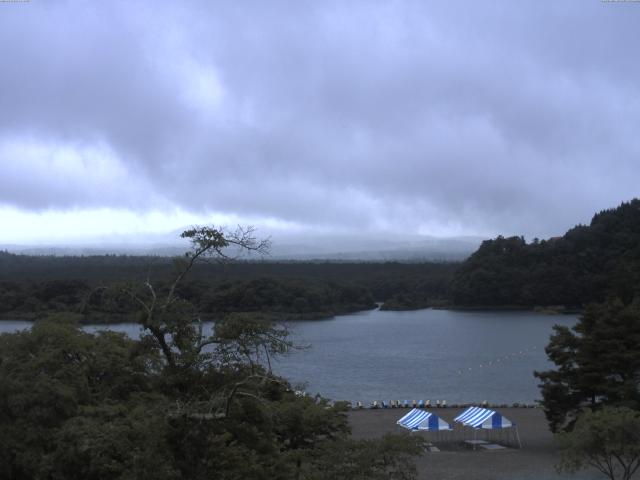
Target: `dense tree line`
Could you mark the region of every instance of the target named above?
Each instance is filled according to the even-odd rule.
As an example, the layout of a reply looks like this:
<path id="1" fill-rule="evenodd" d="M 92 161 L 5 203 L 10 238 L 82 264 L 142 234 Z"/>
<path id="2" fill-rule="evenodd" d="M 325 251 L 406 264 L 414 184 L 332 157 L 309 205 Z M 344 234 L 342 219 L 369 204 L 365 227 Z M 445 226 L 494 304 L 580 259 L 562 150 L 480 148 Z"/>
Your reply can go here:
<path id="1" fill-rule="evenodd" d="M 628 303 L 638 292 L 640 284 L 640 200 L 635 199 L 616 208 L 602 211 L 594 216 L 589 226 L 576 226 L 561 237 L 527 243 L 522 237 L 505 238 L 501 236 L 484 242 L 476 252 L 459 267 L 451 286 L 452 302 L 461 306 L 503 306 L 507 305 L 528 307 L 557 305 L 580 308 L 591 302 L 601 302 L 611 295 L 615 295 Z"/>
<path id="2" fill-rule="evenodd" d="M 315 263 L 230 262 L 226 263 L 202 263 L 194 266 L 190 280 L 180 284 L 180 294 L 196 305 L 203 315 L 213 318 L 231 312 L 261 312 L 284 318 L 322 318 L 353 311 L 373 308 L 376 302 L 389 302 L 387 308 L 397 309 L 416 308 L 441 304 L 446 301 L 455 264 L 441 263 L 412 264 L 394 263 Z M 65 312 L 81 313 L 87 321 L 112 320 L 120 314 L 120 320 L 131 320 L 126 316 L 132 312 L 131 299 L 121 293 L 124 285 L 154 279 L 160 288 L 166 288 L 175 267 L 170 259 L 159 257 L 98 256 L 84 257 L 33 257 L 0 252 L 0 318 L 36 318 L 44 313 Z"/>
<path id="3" fill-rule="evenodd" d="M 375 303 L 369 290 L 360 286 L 318 281 L 310 279 L 293 280 L 263 278 L 247 281 L 233 281 L 210 284 L 203 282 L 187 282 L 178 289 L 183 299 L 192 302 L 205 318 L 215 319 L 232 312 L 256 312 L 270 314 L 281 319 L 294 318 L 324 318 L 343 313 L 374 308 Z M 6 318 L 37 318 L 50 313 L 71 312 L 80 314 L 85 322 L 108 320 L 113 321 L 132 320 L 131 314 L 134 310 L 134 301 L 126 293 L 127 283 L 116 283 L 100 288 L 91 287 L 86 281 L 52 280 L 43 282 L 0 282 L 0 314 Z M 158 283 L 160 291 L 169 287 L 165 283 Z"/>

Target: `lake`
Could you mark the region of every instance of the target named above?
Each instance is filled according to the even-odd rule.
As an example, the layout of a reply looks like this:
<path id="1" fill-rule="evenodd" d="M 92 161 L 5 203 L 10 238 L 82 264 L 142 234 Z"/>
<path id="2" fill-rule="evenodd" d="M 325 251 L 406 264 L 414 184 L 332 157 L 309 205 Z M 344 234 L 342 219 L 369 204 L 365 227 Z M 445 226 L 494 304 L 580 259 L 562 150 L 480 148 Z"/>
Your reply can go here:
<path id="1" fill-rule="evenodd" d="M 495 403 L 531 403 L 540 397 L 533 371 L 552 368 L 544 351 L 554 324 L 572 326 L 577 320 L 576 316 L 538 314 L 533 312 L 480 312 L 425 309 L 416 311 L 400 312 L 375 310 L 339 316 L 329 320 L 286 322 L 296 343 L 311 345 L 308 349 L 293 352 L 273 363 L 274 372 L 296 383 L 308 382 L 302 389 L 313 394 L 317 392 L 331 399 L 369 402 L 373 400 L 406 399 L 445 400 L 449 403 L 489 401 Z M 116 324 L 84 327 L 90 331 L 108 328 L 137 337 L 140 328 L 135 324 Z M 29 327 L 29 322 L 1 321 L 0 333 Z"/>

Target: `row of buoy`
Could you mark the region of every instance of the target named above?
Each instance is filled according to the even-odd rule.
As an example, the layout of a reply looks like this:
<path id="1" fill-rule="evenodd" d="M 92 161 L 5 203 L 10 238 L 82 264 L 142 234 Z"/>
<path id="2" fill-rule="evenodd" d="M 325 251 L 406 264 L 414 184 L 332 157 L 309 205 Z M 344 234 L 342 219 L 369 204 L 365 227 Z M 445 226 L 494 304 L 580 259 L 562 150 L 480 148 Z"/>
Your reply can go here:
<path id="1" fill-rule="evenodd" d="M 525 355 L 537 349 L 536 345 L 525 349 L 514 352 L 509 353 L 505 355 L 492 359 L 485 363 L 478 364 L 477 368 L 488 368 L 496 366 L 499 364 L 503 364 L 513 358 Z M 461 375 L 464 373 L 470 372 L 474 370 L 474 367 L 468 367 L 465 369 L 458 369 L 457 374 Z"/>

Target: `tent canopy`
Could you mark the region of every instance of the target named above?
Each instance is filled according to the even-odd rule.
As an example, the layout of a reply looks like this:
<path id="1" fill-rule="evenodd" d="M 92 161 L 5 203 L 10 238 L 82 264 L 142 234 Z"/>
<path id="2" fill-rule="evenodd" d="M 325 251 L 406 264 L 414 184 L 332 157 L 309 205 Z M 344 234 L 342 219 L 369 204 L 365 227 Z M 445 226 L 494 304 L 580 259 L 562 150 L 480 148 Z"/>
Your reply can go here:
<path id="1" fill-rule="evenodd" d="M 432 431 L 451 430 L 450 425 L 436 415 L 428 411 L 416 409 L 413 409 L 397 421 L 397 424 L 410 430 L 423 430 Z"/>
<path id="2" fill-rule="evenodd" d="M 457 416 L 454 420 L 463 424 L 474 428 L 489 429 L 508 428 L 516 425 L 496 411 L 480 407 L 470 407 Z"/>

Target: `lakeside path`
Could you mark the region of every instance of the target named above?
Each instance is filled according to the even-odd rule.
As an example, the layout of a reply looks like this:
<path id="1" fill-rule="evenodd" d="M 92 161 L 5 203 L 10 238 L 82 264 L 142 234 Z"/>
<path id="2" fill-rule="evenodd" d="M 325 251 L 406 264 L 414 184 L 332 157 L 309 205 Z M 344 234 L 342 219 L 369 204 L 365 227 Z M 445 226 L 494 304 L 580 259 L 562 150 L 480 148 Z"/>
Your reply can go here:
<path id="1" fill-rule="evenodd" d="M 439 442 L 428 433 L 411 433 L 415 435 L 424 435 L 436 445 L 443 449 L 439 452 L 427 452 L 416 461 L 420 479 L 445 480 L 505 480 L 509 479 L 540 480 L 557 480 L 561 479 L 588 480 L 603 479 L 602 475 L 594 470 L 579 472 L 575 474 L 558 474 L 554 467 L 559 458 L 552 434 L 549 430 L 542 410 L 538 408 L 499 408 L 498 410 L 507 418 L 517 424 L 522 442 L 523 449 L 510 448 L 497 451 L 472 450 L 458 443 L 449 443 Z M 354 410 L 348 413 L 354 438 L 376 438 L 388 433 L 399 433 L 407 431 L 396 425 L 396 421 L 409 410 L 408 409 L 373 409 Z M 449 423 L 463 410 L 455 408 L 429 409 Z"/>

